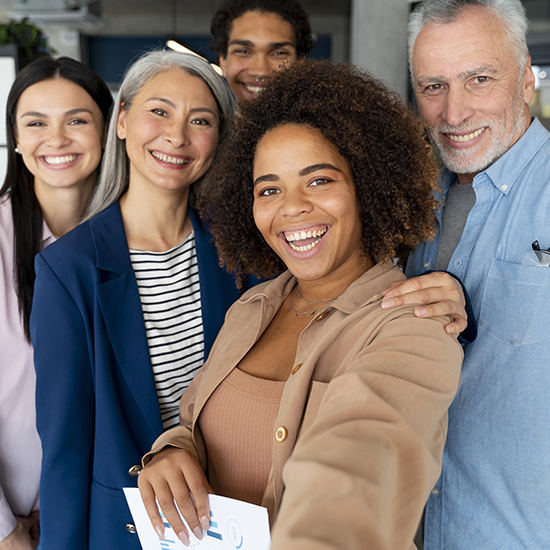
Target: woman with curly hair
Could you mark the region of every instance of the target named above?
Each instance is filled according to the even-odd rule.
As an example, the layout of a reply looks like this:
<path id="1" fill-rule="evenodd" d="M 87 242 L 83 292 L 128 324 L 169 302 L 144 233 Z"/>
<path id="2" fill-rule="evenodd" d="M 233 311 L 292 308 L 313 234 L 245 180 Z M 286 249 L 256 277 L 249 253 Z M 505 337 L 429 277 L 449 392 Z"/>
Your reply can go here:
<path id="1" fill-rule="evenodd" d="M 405 257 L 417 244 L 433 235 L 435 203 L 431 195 L 438 177 L 419 123 L 396 95 L 375 79 L 351 66 L 304 62 L 281 72 L 255 103 L 246 105 L 209 181 L 206 216 L 211 222 L 221 260 L 241 276 L 249 272 L 267 278 L 285 270 L 281 275 L 248 291 L 230 310 L 208 360 L 183 397 L 180 407 L 180 425 L 157 439 L 138 483 L 151 520 L 161 539 L 164 528 L 155 504 L 155 496 L 180 539 L 190 542 L 173 500 L 199 539 L 209 519 L 207 494 L 211 492 L 267 506 L 272 524 L 272 550 L 293 548 L 410 549 L 424 504 L 439 475 L 446 432 L 447 410 L 459 385 L 462 350 L 455 337 L 444 332 L 445 318 L 418 319 L 409 305 L 389 310 L 381 309 L 382 290 L 405 277 L 391 259 Z"/>

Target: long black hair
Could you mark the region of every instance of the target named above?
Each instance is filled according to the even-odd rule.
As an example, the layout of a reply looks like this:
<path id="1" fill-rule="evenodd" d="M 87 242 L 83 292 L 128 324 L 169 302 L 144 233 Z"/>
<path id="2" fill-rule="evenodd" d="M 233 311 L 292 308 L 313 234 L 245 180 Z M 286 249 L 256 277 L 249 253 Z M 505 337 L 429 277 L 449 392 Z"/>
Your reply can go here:
<path id="1" fill-rule="evenodd" d="M 91 69 L 76 60 L 66 57 L 54 58 L 41 58 L 31 63 L 18 74 L 12 86 L 7 101 L 6 116 L 7 149 L 8 157 L 6 178 L 0 192 L 0 197 L 10 194 L 14 228 L 14 280 L 18 303 L 26 338 L 30 342 L 29 322 L 35 279 L 34 258 L 41 248 L 43 229 L 43 214 L 34 190 L 34 177 L 25 165 L 21 156 L 15 152 L 16 145 L 15 136 L 17 104 L 22 93 L 32 85 L 48 79 L 63 78 L 76 84 L 85 90 L 98 106 L 106 124 L 113 104 L 112 95 L 103 80 Z"/>

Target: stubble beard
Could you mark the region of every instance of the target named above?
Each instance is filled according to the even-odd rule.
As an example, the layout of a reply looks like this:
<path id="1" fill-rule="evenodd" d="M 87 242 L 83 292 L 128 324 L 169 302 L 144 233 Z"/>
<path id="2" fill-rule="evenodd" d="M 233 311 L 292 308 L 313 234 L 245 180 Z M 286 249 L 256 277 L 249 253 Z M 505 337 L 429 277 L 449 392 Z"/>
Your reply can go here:
<path id="1" fill-rule="evenodd" d="M 506 115 L 504 114 L 496 119 L 482 121 L 470 122 L 457 126 L 452 126 L 445 124 L 437 126 L 428 126 L 428 133 L 444 164 L 452 172 L 462 175 L 474 175 L 488 168 L 508 150 L 522 134 L 518 135 L 518 128 L 525 123 L 525 104 L 521 88 L 519 86 L 514 98 L 514 105 L 512 113 L 513 121 L 509 136 L 505 138 L 506 128 Z M 485 126 L 485 132 L 489 132 L 490 145 L 487 149 L 478 153 L 476 147 L 469 149 L 452 149 L 441 134 L 446 133 L 469 133 Z"/>

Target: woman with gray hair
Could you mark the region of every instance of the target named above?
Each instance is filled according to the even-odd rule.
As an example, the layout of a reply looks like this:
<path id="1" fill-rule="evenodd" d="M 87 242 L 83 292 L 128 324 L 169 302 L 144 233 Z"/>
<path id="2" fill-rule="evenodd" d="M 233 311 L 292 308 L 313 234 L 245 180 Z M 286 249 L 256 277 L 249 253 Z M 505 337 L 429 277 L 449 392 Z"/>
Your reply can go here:
<path id="1" fill-rule="evenodd" d="M 100 180 L 90 205 L 86 222 L 41 253 L 36 260 L 37 277 L 31 323 L 37 374 L 37 415 L 44 456 L 41 486 L 41 549 L 139 549 L 139 543 L 121 487 L 135 485 L 141 458 L 163 431 L 178 423 L 178 404 L 181 396 L 208 353 L 228 308 L 239 295 L 234 279 L 221 269 L 210 236 L 193 212 L 193 192 L 208 171 L 235 107 L 228 87 L 206 62 L 196 56 L 166 51 L 154 51 L 143 56 L 127 71 L 112 114 Z"/>

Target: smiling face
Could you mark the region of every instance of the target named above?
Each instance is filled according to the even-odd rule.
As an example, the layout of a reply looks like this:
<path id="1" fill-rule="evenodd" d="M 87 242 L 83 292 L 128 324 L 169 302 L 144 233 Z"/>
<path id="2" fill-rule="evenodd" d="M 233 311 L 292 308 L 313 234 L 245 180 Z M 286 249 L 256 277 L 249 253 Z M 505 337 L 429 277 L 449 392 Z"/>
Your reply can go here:
<path id="1" fill-rule="evenodd" d="M 318 130 L 303 126 L 286 124 L 268 132 L 258 143 L 254 163 L 254 221 L 266 241 L 303 285 L 307 282 L 330 288 L 346 287 L 367 269 L 361 250 L 361 238 L 362 234 L 358 201 L 352 175 L 347 162 L 336 149 Z"/>
<path id="2" fill-rule="evenodd" d="M 297 58 L 294 30 L 290 23 L 276 14 L 267 12 L 249 11 L 232 21 L 230 31 L 226 56 L 220 56 L 220 65 L 231 89 L 238 100 L 256 99 L 261 90 L 268 82 L 271 75 L 286 64 L 295 62 Z"/>
<path id="3" fill-rule="evenodd" d="M 120 139 L 126 140 L 126 149 L 130 162 L 130 186 L 157 190 L 161 189 L 188 193 L 189 186 L 203 176 L 213 159 L 218 139 L 219 115 L 215 100 L 204 81 L 179 69 L 171 69 L 157 75 L 147 82 L 135 97 L 129 109 L 121 108 L 117 125 L 117 133 Z"/>
<path id="4" fill-rule="evenodd" d="M 71 81 L 61 78 L 43 80 L 28 87 L 21 95 L 17 104 L 16 114 L 15 141 L 25 165 L 35 178 L 35 186 L 53 188 L 65 188 L 95 183 L 96 171 L 101 159 L 104 130 L 104 121 L 99 107 L 85 90 Z"/>
<path id="5" fill-rule="evenodd" d="M 438 149 L 446 166 L 458 175 L 461 182 L 471 181 L 475 175 L 489 166 L 509 149 L 527 129 L 530 120 L 528 106 L 534 94 L 534 77 L 529 64 L 520 72 L 517 52 L 512 49 L 500 19 L 486 8 L 470 7 L 454 22 L 438 25 L 428 23 L 422 28 L 414 44 L 412 59 L 414 86 L 420 112 L 427 124 L 431 139 Z"/>

